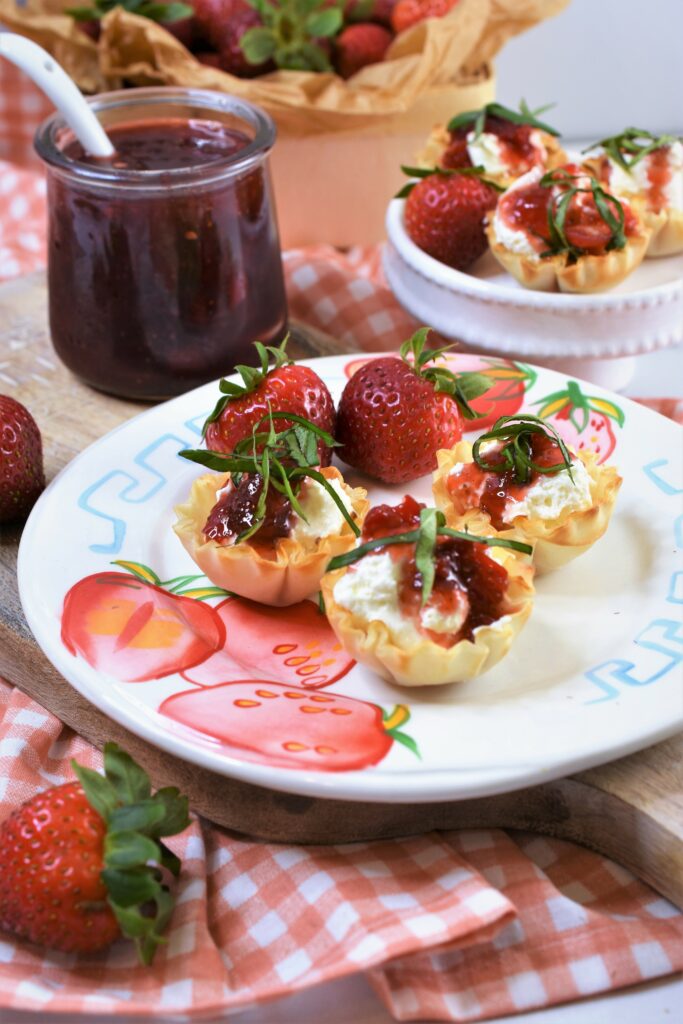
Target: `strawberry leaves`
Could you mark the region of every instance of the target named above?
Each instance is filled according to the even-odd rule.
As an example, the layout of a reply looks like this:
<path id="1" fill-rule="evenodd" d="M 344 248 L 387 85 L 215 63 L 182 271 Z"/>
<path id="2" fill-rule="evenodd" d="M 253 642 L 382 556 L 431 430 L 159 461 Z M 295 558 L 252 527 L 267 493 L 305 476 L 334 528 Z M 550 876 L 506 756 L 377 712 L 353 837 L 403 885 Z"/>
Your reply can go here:
<path id="1" fill-rule="evenodd" d="M 176 835 L 189 825 L 188 800 L 174 787 L 166 787 L 153 794 L 148 774 L 125 752 L 114 743 L 106 743 L 104 750 L 104 776 L 72 761 L 72 766 L 92 807 L 105 821 L 107 829 L 104 845 L 104 866 L 101 877 L 108 890 L 108 902 L 124 935 L 132 939 L 144 964 L 151 963 L 157 946 L 164 941 L 163 933 L 172 913 L 174 902 L 164 878 L 164 870 L 178 876 L 181 862 L 159 839 L 163 836 Z"/>
<path id="2" fill-rule="evenodd" d="M 485 169 L 483 165 L 459 168 L 445 168 L 436 166 L 431 168 L 424 168 L 401 165 L 402 172 L 411 178 L 420 180 L 435 175 L 447 178 L 457 175 L 475 177 L 497 192 L 503 192 L 504 188 L 497 183 L 484 177 Z M 417 180 L 412 180 L 406 183 L 393 198 L 401 199 L 405 198 L 410 194 L 417 184 Z"/>
<path id="3" fill-rule="evenodd" d="M 476 419 L 479 414 L 470 407 L 470 401 L 486 393 L 492 386 L 492 382 L 485 374 L 469 371 L 457 374 L 442 366 L 429 366 L 428 364 L 441 357 L 453 347 L 449 345 L 436 349 L 426 349 L 426 341 L 431 329 L 423 326 L 412 337 L 402 344 L 399 351 L 402 359 L 410 365 L 418 376 L 431 382 L 437 392 L 448 394 L 455 400 L 463 417 L 468 420 Z"/>
<path id="4" fill-rule="evenodd" d="M 129 12 L 159 23 L 169 23 L 191 17 L 194 13 L 193 7 L 188 4 L 179 2 L 154 2 L 154 0 L 94 0 L 92 7 L 77 7 L 66 9 L 65 13 L 71 16 L 77 21 L 87 21 L 101 18 L 116 7 L 120 7 Z"/>
<path id="5" fill-rule="evenodd" d="M 333 71 L 326 50 L 316 40 L 334 37 L 342 27 L 343 18 L 340 6 L 326 4 L 326 0 L 281 0 L 276 5 L 266 0 L 246 0 L 260 16 L 263 26 L 248 29 L 240 39 L 240 46 L 248 62 L 257 66 L 267 60 L 273 59 L 278 68 L 302 71 Z"/>
<path id="6" fill-rule="evenodd" d="M 222 394 L 215 407 L 204 423 L 202 433 L 202 439 L 206 434 L 208 426 L 219 419 L 223 411 L 231 400 L 242 397 L 255 391 L 262 383 L 269 373 L 285 365 L 289 365 L 292 361 L 286 353 L 286 347 L 289 340 L 289 333 L 278 347 L 264 345 L 260 342 L 253 342 L 261 365 L 256 367 L 240 364 L 234 368 L 241 376 L 243 381 L 241 385 L 222 378 L 219 383 L 219 389 Z"/>

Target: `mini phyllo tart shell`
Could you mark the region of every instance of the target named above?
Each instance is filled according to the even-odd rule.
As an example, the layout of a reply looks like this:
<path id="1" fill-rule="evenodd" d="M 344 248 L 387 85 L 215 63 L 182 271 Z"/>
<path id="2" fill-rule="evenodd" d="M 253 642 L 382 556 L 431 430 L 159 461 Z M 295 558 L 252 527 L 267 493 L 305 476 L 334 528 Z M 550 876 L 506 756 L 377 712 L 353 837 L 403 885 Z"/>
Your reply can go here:
<path id="1" fill-rule="evenodd" d="M 602 292 L 613 288 L 631 274 L 641 263 L 646 253 L 651 235 L 651 230 L 646 224 L 643 214 L 638 210 L 638 233 L 629 236 L 623 248 L 615 249 L 600 255 L 582 255 L 574 262 L 569 262 L 567 255 L 562 253 L 548 256 L 533 256 L 508 249 L 498 241 L 492 220 L 486 225 L 485 230 L 492 253 L 498 261 L 517 281 L 530 290 L 586 294 Z"/>
<path id="2" fill-rule="evenodd" d="M 380 618 L 368 621 L 335 601 L 334 590 L 337 583 L 352 567 L 343 568 L 327 574 L 322 578 L 321 589 L 329 622 L 342 645 L 354 659 L 370 668 L 386 680 L 404 686 L 442 685 L 466 680 L 479 676 L 502 659 L 531 613 L 533 598 L 533 570 L 508 549 L 491 547 L 488 554 L 506 569 L 508 577 L 503 616 L 495 622 L 477 627 L 473 632 L 473 639 L 461 639 L 448 648 L 431 640 L 426 636 L 410 634 L 399 637 Z"/>
<path id="3" fill-rule="evenodd" d="M 614 466 L 598 465 L 596 455 L 581 450 L 576 456 L 585 466 L 590 482 L 591 506 L 582 510 L 563 510 L 555 519 L 543 519 L 539 517 L 517 516 L 507 530 L 495 530 L 491 527 L 487 513 L 464 502 L 459 506 L 448 486 L 448 477 L 455 465 L 472 462 L 472 445 L 461 440 L 453 449 L 437 451 L 438 467 L 433 476 L 433 493 L 436 506 L 444 512 L 448 525 L 456 529 L 463 529 L 466 523 L 471 532 L 517 539 L 533 546 L 533 566 L 539 574 L 558 569 L 589 549 L 607 530 L 622 480 Z"/>
<path id="4" fill-rule="evenodd" d="M 356 538 L 348 523 L 344 521 L 338 533 L 320 538 L 301 540 L 292 535 L 280 538 L 272 543 L 258 543 L 258 534 L 238 544 L 222 544 L 204 537 L 203 528 L 216 501 L 217 490 L 226 487 L 231 474 L 207 473 L 194 481 L 188 501 L 176 507 L 177 520 L 173 528 L 189 554 L 205 575 L 216 585 L 257 602 L 273 606 L 289 606 L 318 592 L 321 578 L 330 559 L 353 548 Z M 362 488 L 352 488 L 344 482 L 342 475 L 336 467 L 326 467 L 319 470 L 327 480 L 338 480 L 350 500 L 355 517 L 360 527 L 369 507 L 366 491 Z"/>
<path id="5" fill-rule="evenodd" d="M 646 210 L 644 214 L 644 223 L 651 233 L 646 255 L 650 257 L 663 257 L 677 254 L 683 252 L 683 210 L 669 207 L 658 212 Z"/>

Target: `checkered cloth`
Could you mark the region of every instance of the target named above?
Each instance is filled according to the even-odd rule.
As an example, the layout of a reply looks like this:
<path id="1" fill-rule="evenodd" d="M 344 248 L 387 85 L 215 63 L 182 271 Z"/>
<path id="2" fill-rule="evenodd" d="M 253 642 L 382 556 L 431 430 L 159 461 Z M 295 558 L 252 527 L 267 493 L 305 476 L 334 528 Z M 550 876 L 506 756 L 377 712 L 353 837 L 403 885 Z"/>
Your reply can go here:
<path id="1" fill-rule="evenodd" d="M 183 859 L 177 906 L 167 938 L 150 970 L 137 966 L 131 945 L 119 942 L 108 954 L 92 957 L 50 954 L 0 935 L 0 1008 L 135 1015 L 170 1014 L 191 1019 L 252 1005 L 357 971 L 365 971 L 384 1004 L 397 1020 L 472 1021 L 562 1002 L 655 978 L 683 968 L 683 915 L 625 871 L 601 857 L 560 841 L 494 831 L 452 833 L 344 846 L 301 848 L 241 841 L 197 818 L 183 835 L 168 842 Z M 382 278 L 377 249 L 341 253 L 324 246 L 284 254 L 289 304 L 293 316 L 369 350 L 393 349 L 413 331 L 415 323 L 396 303 Z M 0 818 L 40 789 L 72 778 L 70 757 L 99 768 L 101 755 L 30 699 L 0 680 Z M 39 174 L 0 162 L 0 280 L 44 266 L 44 192 Z M 682 404 L 662 399 L 657 408 L 682 419 Z"/>
<path id="2" fill-rule="evenodd" d="M 118 1015 L 171 1014 L 188 1020 L 250 1006 L 362 970 L 396 1020 L 472 1021 L 561 1002 L 639 982 L 683 969 L 683 915 L 621 868 L 599 856 L 560 841 L 496 831 L 469 831 L 330 847 L 294 847 L 243 841 L 197 818 L 183 834 L 167 842 L 184 861 L 167 945 L 160 948 L 152 968 L 137 965 L 132 945 L 122 941 L 100 956 L 57 955 L 0 935 L 0 1008 Z M 99 769 L 102 756 L 24 694 L 0 681 L 0 818 L 37 791 L 73 778 L 69 758 Z"/>

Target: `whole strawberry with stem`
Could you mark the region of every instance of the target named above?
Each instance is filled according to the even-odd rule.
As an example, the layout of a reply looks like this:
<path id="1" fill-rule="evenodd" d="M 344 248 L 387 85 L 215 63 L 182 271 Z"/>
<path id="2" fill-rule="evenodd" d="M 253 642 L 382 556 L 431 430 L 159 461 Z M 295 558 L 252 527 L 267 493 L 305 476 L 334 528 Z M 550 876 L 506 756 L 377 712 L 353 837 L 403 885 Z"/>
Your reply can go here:
<path id="1" fill-rule="evenodd" d="M 252 434 L 253 428 L 272 412 L 290 412 L 302 417 L 328 433 L 334 434 L 335 416 L 334 403 L 328 388 L 315 371 L 291 361 L 286 352 L 288 335 L 279 347 L 265 346 L 256 341 L 255 346 L 261 367 L 238 365 L 236 369 L 242 377 L 242 385 L 222 379 L 219 385 L 222 395 L 204 425 L 204 436 L 207 447 L 215 452 L 232 453 L 237 443 Z M 331 450 L 320 441 L 319 447 L 320 465 L 329 465 Z M 283 430 L 292 424 L 283 420 L 280 425 Z"/>
<path id="2" fill-rule="evenodd" d="M 184 830 L 189 823 L 187 801 L 173 786 L 152 793 L 148 775 L 113 742 L 104 747 L 105 775 L 71 762 L 78 780 L 42 792 L 16 809 L 0 826 L 0 928 L 45 947 L 66 952 L 95 953 L 123 935 L 135 941 L 142 963 L 150 963 L 172 913 L 174 902 L 164 878 L 165 871 L 177 876 L 181 867 L 178 859 L 160 840 Z"/>
<path id="3" fill-rule="evenodd" d="M 42 441 L 39 429 L 32 415 L 21 403 L 6 395 L 0 395 L 0 522 L 8 522 L 25 518 L 45 486 L 43 463 Z"/>
<path id="4" fill-rule="evenodd" d="M 498 187 L 482 178 L 478 168 L 450 169 L 427 169 L 404 167 L 403 171 L 419 181 L 408 183 L 398 194 L 398 198 L 406 198 L 404 217 L 406 231 L 413 242 L 430 256 L 455 269 L 466 270 L 483 255 L 488 246 L 485 231 L 485 216 L 497 205 Z"/>
<path id="5" fill-rule="evenodd" d="M 349 78 L 364 67 L 382 61 L 388 48 L 394 37 L 388 29 L 380 25 L 368 22 L 352 24 L 346 27 L 335 40 L 334 49 L 334 60 L 337 71 L 344 79 Z"/>
<path id="6" fill-rule="evenodd" d="M 436 469 L 436 451 L 453 447 L 462 436 L 462 417 L 473 419 L 477 414 L 469 407 L 469 401 L 486 392 L 491 383 L 481 373 L 456 374 L 437 363 L 447 349 L 429 350 L 425 348 L 430 328 L 423 328 L 401 346 L 399 358 L 390 356 L 368 361 L 352 376 L 344 388 L 338 409 L 336 438 L 343 445 L 339 456 L 348 464 L 386 483 L 404 483 L 418 478 Z"/>

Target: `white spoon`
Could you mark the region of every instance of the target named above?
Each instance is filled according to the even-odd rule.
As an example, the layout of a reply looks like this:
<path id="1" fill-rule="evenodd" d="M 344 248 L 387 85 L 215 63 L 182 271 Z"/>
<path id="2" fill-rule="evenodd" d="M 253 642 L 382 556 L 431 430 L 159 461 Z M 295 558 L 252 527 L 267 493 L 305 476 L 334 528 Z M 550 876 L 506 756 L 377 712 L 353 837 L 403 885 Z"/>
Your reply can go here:
<path id="1" fill-rule="evenodd" d="M 102 158 L 113 157 L 115 150 L 99 121 L 73 81 L 59 64 L 41 47 L 29 39 L 7 31 L 0 31 L 0 55 L 21 68 L 48 97 L 59 110 L 81 143 L 85 151 L 93 156 Z"/>

